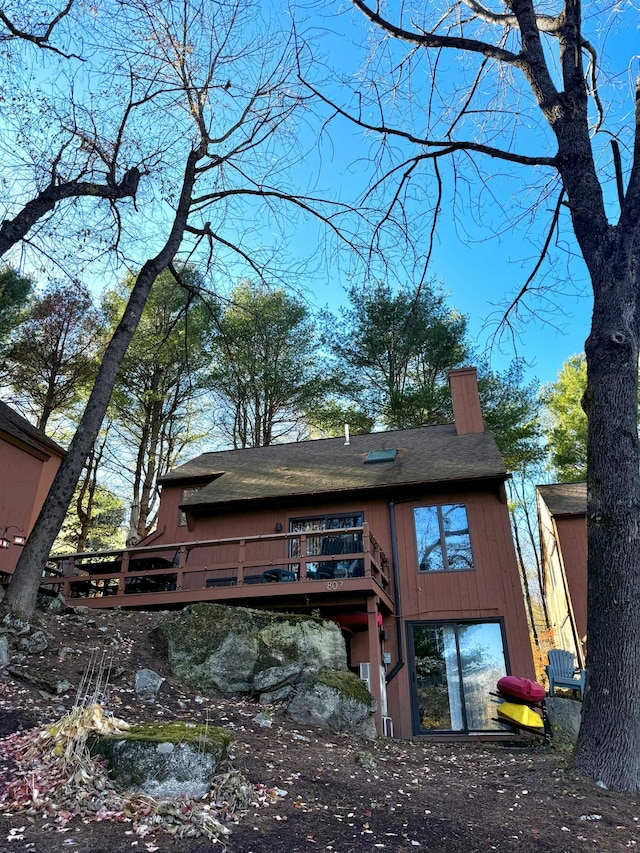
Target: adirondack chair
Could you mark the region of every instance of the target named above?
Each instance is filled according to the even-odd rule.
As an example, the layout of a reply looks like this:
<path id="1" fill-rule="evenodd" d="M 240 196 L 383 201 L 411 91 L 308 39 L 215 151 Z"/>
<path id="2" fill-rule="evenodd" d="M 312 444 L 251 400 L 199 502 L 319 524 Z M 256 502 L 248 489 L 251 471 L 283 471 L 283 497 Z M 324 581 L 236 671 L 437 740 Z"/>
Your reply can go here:
<path id="1" fill-rule="evenodd" d="M 556 649 L 548 651 L 548 664 L 545 668 L 549 681 L 549 695 L 554 696 L 554 689 L 558 687 L 579 691 L 581 698 L 584 694 L 585 676 L 585 671 L 575 667 L 574 662 L 574 655 L 569 651 L 561 649 Z"/>

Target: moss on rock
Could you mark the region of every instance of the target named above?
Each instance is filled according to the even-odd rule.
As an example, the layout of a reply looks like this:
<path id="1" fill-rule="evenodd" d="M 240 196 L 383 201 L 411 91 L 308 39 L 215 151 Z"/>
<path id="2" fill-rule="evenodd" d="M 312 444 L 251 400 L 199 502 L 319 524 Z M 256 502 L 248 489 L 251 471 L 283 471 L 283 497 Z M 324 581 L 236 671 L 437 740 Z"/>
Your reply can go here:
<path id="1" fill-rule="evenodd" d="M 320 670 L 327 667 L 346 668 L 346 650 L 340 630 L 335 624 L 315 617 L 212 604 L 197 604 L 186 608 L 176 617 L 159 626 L 156 634 L 165 651 L 174 674 L 187 683 L 205 692 L 240 693 L 257 694 L 256 680 L 263 671 L 278 668 L 287 670 L 286 683 L 310 679 Z M 297 675 L 288 672 L 291 667 L 297 668 Z"/>
<path id="2" fill-rule="evenodd" d="M 119 788 L 130 791 L 141 791 L 156 797 L 192 796 L 201 798 L 209 789 L 221 762 L 226 758 L 229 745 L 235 738 L 223 728 L 180 722 L 156 722 L 132 727 L 128 730 L 113 736 L 98 736 L 91 745 L 91 753 L 105 758 L 109 766 L 109 774 Z"/>
<path id="3" fill-rule="evenodd" d="M 315 677 L 315 683 L 325 685 L 336 690 L 347 700 L 352 700 L 366 706 L 373 707 L 374 703 L 373 697 L 362 680 L 351 671 L 323 670 Z"/>

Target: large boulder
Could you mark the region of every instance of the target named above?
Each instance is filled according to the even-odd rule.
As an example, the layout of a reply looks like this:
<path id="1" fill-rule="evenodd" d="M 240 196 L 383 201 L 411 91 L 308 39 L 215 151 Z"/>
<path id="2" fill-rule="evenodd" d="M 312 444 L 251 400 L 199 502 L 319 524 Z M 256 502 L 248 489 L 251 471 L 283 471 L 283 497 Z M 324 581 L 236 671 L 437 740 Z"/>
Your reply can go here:
<path id="1" fill-rule="evenodd" d="M 229 745 L 234 738 L 222 728 L 185 723 L 159 723 L 137 726 L 113 736 L 100 736 L 94 741 L 91 752 L 107 759 L 109 776 L 120 790 L 131 792 L 142 792 L 157 798 L 170 799 L 182 797 L 201 798 L 210 790 L 221 762 L 226 758 Z"/>
<path id="2" fill-rule="evenodd" d="M 187 608 L 174 618 L 163 622 L 156 630 L 156 636 L 165 650 L 173 673 L 186 683 L 204 692 L 232 694 L 245 693 L 268 700 L 275 696 L 283 698 L 289 694 L 294 684 L 311 681 L 321 670 L 347 670 L 346 650 L 340 629 L 336 624 L 316 618 L 291 614 L 278 614 L 252 609 L 211 604 L 197 604 Z"/>
<path id="3" fill-rule="evenodd" d="M 545 704 L 552 733 L 552 742 L 554 746 L 564 748 L 573 748 L 576 744 L 581 721 L 582 703 L 573 699 L 557 697 L 547 697 Z"/>
<path id="4" fill-rule="evenodd" d="M 354 674 L 348 671 L 326 670 L 319 673 L 311 682 L 299 686 L 288 707 L 288 715 L 296 722 L 305 726 L 315 726 L 339 732 L 355 733 L 374 738 L 376 733 L 373 715 L 375 708 L 374 700 L 362 680 Z"/>

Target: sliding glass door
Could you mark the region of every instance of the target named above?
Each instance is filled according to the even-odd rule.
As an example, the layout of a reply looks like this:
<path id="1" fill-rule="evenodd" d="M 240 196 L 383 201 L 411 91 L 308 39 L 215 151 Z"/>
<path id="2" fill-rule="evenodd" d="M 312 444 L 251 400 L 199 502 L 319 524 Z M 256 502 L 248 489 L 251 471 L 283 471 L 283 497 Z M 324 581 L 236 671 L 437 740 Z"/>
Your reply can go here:
<path id="1" fill-rule="evenodd" d="M 495 718 L 496 699 L 490 693 L 495 692 L 498 679 L 506 674 L 505 659 L 501 627 L 499 622 L 458 622 L 436 623 L 409 624 L 409 645 L 412 658 L 414 733 L 421 734 L 450 731 L 459 732 L 472 732 L 489 731 L 502 728 Z"/>

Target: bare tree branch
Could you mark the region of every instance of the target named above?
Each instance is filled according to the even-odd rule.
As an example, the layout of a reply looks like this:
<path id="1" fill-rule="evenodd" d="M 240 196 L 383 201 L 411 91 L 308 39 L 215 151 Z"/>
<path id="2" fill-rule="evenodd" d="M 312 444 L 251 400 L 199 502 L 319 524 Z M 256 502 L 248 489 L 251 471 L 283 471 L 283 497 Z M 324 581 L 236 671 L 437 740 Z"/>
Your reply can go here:
<path id="1" fill-rule="evenodd" d="M 44 33 L 39 35 L 20 29 L 0 8 L 0 20 L 9 32 L 9 35 L 0 35 L 0 41 L 6 40 L 10 38 L 17 38 L 31 43 L 44 50 L 50 51 L 68 59 L 81 59 L 81 57 L 75 54 L 67 54 L 56 47 L 49 42 L 54 29 L 59 24 L 62 19 L 68 15 L 73 5 L 74 0 L 68 0 L 66 4 L 60 12 L 52 18 L 46 27 Z"/>

